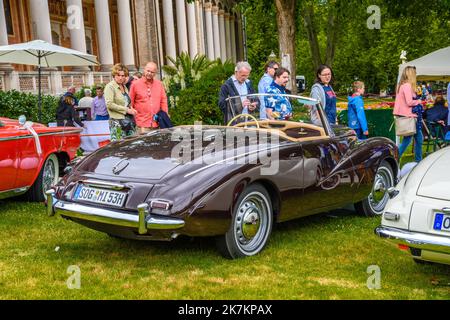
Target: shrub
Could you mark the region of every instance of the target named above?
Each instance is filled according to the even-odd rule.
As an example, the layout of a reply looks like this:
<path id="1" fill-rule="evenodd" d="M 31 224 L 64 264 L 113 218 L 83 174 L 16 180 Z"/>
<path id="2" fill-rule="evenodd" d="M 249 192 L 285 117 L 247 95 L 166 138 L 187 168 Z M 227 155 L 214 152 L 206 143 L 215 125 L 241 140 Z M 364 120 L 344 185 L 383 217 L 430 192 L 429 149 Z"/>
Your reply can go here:
<path id="1" fill-rule="evenodd" d="M 234 73 L 234 65 L 228 61 L 223 64 L 219 62 L 203 73 L 200 79 L 192 83 L 192 86 L 180 91 L 177 102 L 176 107 L 170 109 L 171 120 L 175 125 L 192 124 L 196 121 L 201 121 L 205 124 L 209 125 L 214 124 L 222 124 L 223 120 L 223 115 L 218 105 L 218 98 L 221 85 L 225 82 L 228 77 Z"/>
<path id="2" fill-rule="evenodd" d="M 25 115 L 27 119 L 34 122 L 38 122 L 38 96 L 30 93 L 25 93 L 14 90 L 9 91 L 0 91 L 0 116 L 16 119 L 21 115 Z M 56 118 L 56 111 L 59 99 L 60 98 L 49 95 L 42 95 L 42 118 L 41 123 L 47 124 L 50 122 L 54 122 Z"/>
<path id="3" fill-rule="evenodd" d="M 211 61 L 204 55 L 197 54 L 192 60 L 188 53 L 183 52 L 175 59 L 168 56 L 167 58 L 173 65 L 166 65 L 162 67 L 166 76 L 163 81 L 169 100 L 169 106 L 176 106 L 176 105 L 180 91 L 192 86 L 194 82 L 199 80 L 205 71 L 217 64 L 219 60 Z"/>

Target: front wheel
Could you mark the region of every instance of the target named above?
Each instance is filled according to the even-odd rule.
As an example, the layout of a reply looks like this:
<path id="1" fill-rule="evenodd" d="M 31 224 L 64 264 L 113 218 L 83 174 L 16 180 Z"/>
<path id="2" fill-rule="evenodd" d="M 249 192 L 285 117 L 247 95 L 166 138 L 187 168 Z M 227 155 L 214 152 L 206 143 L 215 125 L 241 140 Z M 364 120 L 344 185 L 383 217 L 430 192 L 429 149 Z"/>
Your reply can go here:
<path id="1" fill-rule="evenodd" d="M 388 190 L 389 188 L 394 186 L 394 174 L 392 169 L 388 162 L 382 161 L 376 173 L 373 186 L 371 192 L 367 198 L 362 201 L 355 204 L 355 208 L 357 212 L 361 214 L 369 217 L 381 215 L 389 199 Z"/>
<path id="2" fill-rule="evenodd" d="M 46 160 L 43 165 L 36 180 L 28 192 L 28 199 L 31 201 L 41 202 L 46 200 L 46 196 L 45 192 L 48 190 L 58 182 L 59 174 L 59 162 L 57 157 L 55 154 L 51 154 Z"/>
<path id="3" fill-rule="evenodd" d="M 255 255 L 261 251 L 267 243 L 272 229 L 273 221 L 273 212 L 270 197 L 266 189 L 261 184 L 254 184 L 245 189 L 239 197 L 234 210 L 230 228 L 225 235 L 219 237 L 217 243 L 219 251 L 226 257 L 232 259 Z"/>

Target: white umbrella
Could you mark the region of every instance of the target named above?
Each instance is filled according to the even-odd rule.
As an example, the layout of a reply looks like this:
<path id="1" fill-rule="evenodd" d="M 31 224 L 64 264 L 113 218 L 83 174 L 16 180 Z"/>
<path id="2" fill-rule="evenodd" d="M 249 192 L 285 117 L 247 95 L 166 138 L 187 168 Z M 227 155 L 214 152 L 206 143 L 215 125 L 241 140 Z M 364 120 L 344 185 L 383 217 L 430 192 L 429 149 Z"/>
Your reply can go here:
<path id="1" fill-rule="evenodd" d="M 10 63 L 31 65 L 38 66 L 38 96 L 39 122 L 41 122 L 41 67 L 77 66 L 86 66 L 99 65 L 96 56 L 71 49 L 51 44 L 42 40 L 35 40 L 29 42 L 4 46 L 0 46 L 0 63 Z"/>

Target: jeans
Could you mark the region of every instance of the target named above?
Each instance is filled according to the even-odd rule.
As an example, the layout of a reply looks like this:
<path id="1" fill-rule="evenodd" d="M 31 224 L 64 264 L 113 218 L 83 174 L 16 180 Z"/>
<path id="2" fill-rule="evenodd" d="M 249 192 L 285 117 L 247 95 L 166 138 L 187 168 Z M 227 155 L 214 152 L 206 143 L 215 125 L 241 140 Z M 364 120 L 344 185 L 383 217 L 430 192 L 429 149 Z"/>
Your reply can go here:
<path id="1" fill-rule="evenodd" d="M 415 162 L 420 162 L 422 159 L 422 154 L 423 136 L 421 131 L 417 131 L 415 135 L 403 137 L 402 143 L 399 147 L 399 160 L 411 141 L 414 136 L 415 145 L 414 150 L 415 158 Z"/>
<path id="2" fill-rule="evenodd" d="M 109 115 L 101 116 L 103 115 L 96 115 L 95 120 L 95 121 L 102 120 L 109 120 Z"/>

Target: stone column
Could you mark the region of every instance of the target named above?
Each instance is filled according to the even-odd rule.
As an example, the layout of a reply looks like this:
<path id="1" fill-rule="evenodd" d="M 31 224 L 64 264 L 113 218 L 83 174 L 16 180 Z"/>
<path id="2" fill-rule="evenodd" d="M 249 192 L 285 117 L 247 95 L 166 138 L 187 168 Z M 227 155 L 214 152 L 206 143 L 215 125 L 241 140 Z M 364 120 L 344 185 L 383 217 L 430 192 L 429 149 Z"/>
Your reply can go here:
<path id="1" fill-rule="evenodd" d="M 165 56 L 169 56 L 175 59 L 176 57 L 175 35 L 174 24 L 173 12 L 172 1 L 163 1 L 163 19 L 164 23 L 165 45 L 165 50 L 166 48 Z M 173 64 L 169 61 L 167 61 L 168 64 Z"/>
<path id="2" fill-rule="evenodd" d="M 244 52 L 243 48 L 244 42 L 243 44 L 244 39 L 243 32 L 243 28 L 242 23 L 243 23 L 241 15 L 238 15 L 238 19 L 237 21 L 238 29 L 237 27 L 238 32 L 237 37 L 237 60 L 241 61 L 244 60 Z"/>
<path id="3" fill-rule="evenodd" d="M 84 20 L 81 0 L 66 0 L 67 8 L 67 13 L 68 17 L 67 24 L 70 34 L 71 44 L 71 48 L 75 50 L 79 51 L 86 54 L 86 40 L 84 24 Z M 78 67 L 73 67 L 73 70 L 78 71 L 87 71 L 91 70 L 87 67 L 76 66 Z"/>
<path id="4" fill-rule="evenodd" d="M 230 23 L 231 25 L 231 19 L 229 13 L 225 13 L 224 15 L 225 27 L 225 39 L 226 43 L 225 45 L 226 51 L 226 55 L 227 59 L 232 59 L 231 44 L 231 28 Z"/>
<path id="5" fill-rule="evenodd" d="M 0 46 L 8 45 L 8 36 L 6 22 L 5 13 L 4 8 L 3 1 L 0 1 Z M 12 71 L 13 69 L 12 65 L 4 63 L 6 64 L 1 63 L 0 66 L 0 71 Z M 7 82 L 6 77 L 5 78 L 5 82 Z"/>
<path id="6" fill-rule="evenodd" d="M 207 44 L 207 51 L 206 49 L 208 59 L 213 60 L 215 59 L 214 42 L 214 34 L 213 25 L 212 12 L 212 8 L 210 3 L 205 3 L 205 28 Z"/>
<path id="7" fill-rule="evenodd" d="M 82 6 L 82 0 L 66 0 L 67 6 L 68 21 L 67 26 L 70 32 L 71 44 L 72 49 L 85 53 L 86 53 L 86 39 L 84 25 L 84 20 Z"/>
<path id="8" fill-rule="evenodd" d="M 237 62 L 236 43 L 236 30 L 235 32 L 236 26 L 236 21 L 234 13 L 232 16 L 231 14 L 231 40 L 232 56 L 233 62 Z"/>
<path id="9" fill-rule="evenodd" d="M 157 53 L 158 57 L 157 61 L 159 66 L 160 76 L 162 79 L 162 70 L 161 66 L 165 63 L 164 59 L 163 44 L 162 35 L 161 14 L 159 8 L 160 8 L 159 1 L 160 0 L 154 0 L 154 7 L 156 22 L 156 29 L 155 33 L 158 35 L 157 38 Z"/>
<path id="10" fill-rule="evenodd" d="M 29 0 L 31 17 L 32 21 L 32 28 L 35 39 L 43 40 L 49 43 L 52 43 L 51 29 L 48 2 L 47 0 Z"/>
<path id="11" fill-rule="evenodd" d="M 196 5 L 193 3 L 187 3 L 187 17 L 188 27 L 189 49 L 189 53 L 192 60 L 198 53 L 197 32 L 196 8 Z"/>
<path id="12" fill-rule="evenodd" d="M 179 53 L 185 52 L 189 54 L 188 40 L 186 24 L 186 15 L 185 4 L 184 0 L 176 0 L 176 5 L 177 27 L 178 39 Z"/>
<path id="13" fill-rule="evenodd" d="M 113 54 L 110 20 L 109 7 L 108 0 L 95 0 L 96 23 L 97 27 L 97 36 L 98 44 L 99 58 L 101 66 L 101 71 L 110 71 L 114 63 Z"/>
<path id="14" fill-rule="evenodd" d="M 220 58 L 221 58 L 221 51 L 220 44 L 221 46 L 220 39 L 219 23 L 218 12 L 218 7 L 213 6 L 212 9 L 212 15 L 213 29 L 214 49 L 214 53 L 215 59 Z"/>
<path id="15" fill-rule="evenodd" d="M 158 49 L 159 45 L 159 40 L 161 37 L 161 32 L 158 27 L 158 19 L 154 0 L 134 0 L 134 12 L 139 14 L 135 22 L 135 40 L 140 48 L 135 55 L 139 61 L 139 69 L 143 69 L 148 61 L 153 61 L 159 65 L 160 65 L 160 61 Z"/>
<path id="16" fill-rule="evenodd" d="M 129 0 L 117 0 L 118 10 L 119 25 L 120 39 L 121 61 L 130 70 L 135 70 L 134 46 L 133 39 L 133 35 L 131 19 L 131 12 Z"/>
<path id="17" fill-rule="evenodd" d="M 204 18 L 205 17 L 204 13 L 204 9 L 201 4 L 199 0 L 195 0 L 196 20 L 197 22 L 196 27 L 197 49 L 199 54 L 207 55 L 206 54 L 206 48 L 205 50 L 206 42 L 206 37 L 204 27 L 205 23 Z"/>
<path id="18" fill-rule="evenodd" d="M 224 15 L 224 11 L 221 9 L 218 14 L 219 27 L 220 43 L 220 56 L 223 61 L 225 61 L 227 58 L 226 51 L 225 26 Z"/>

